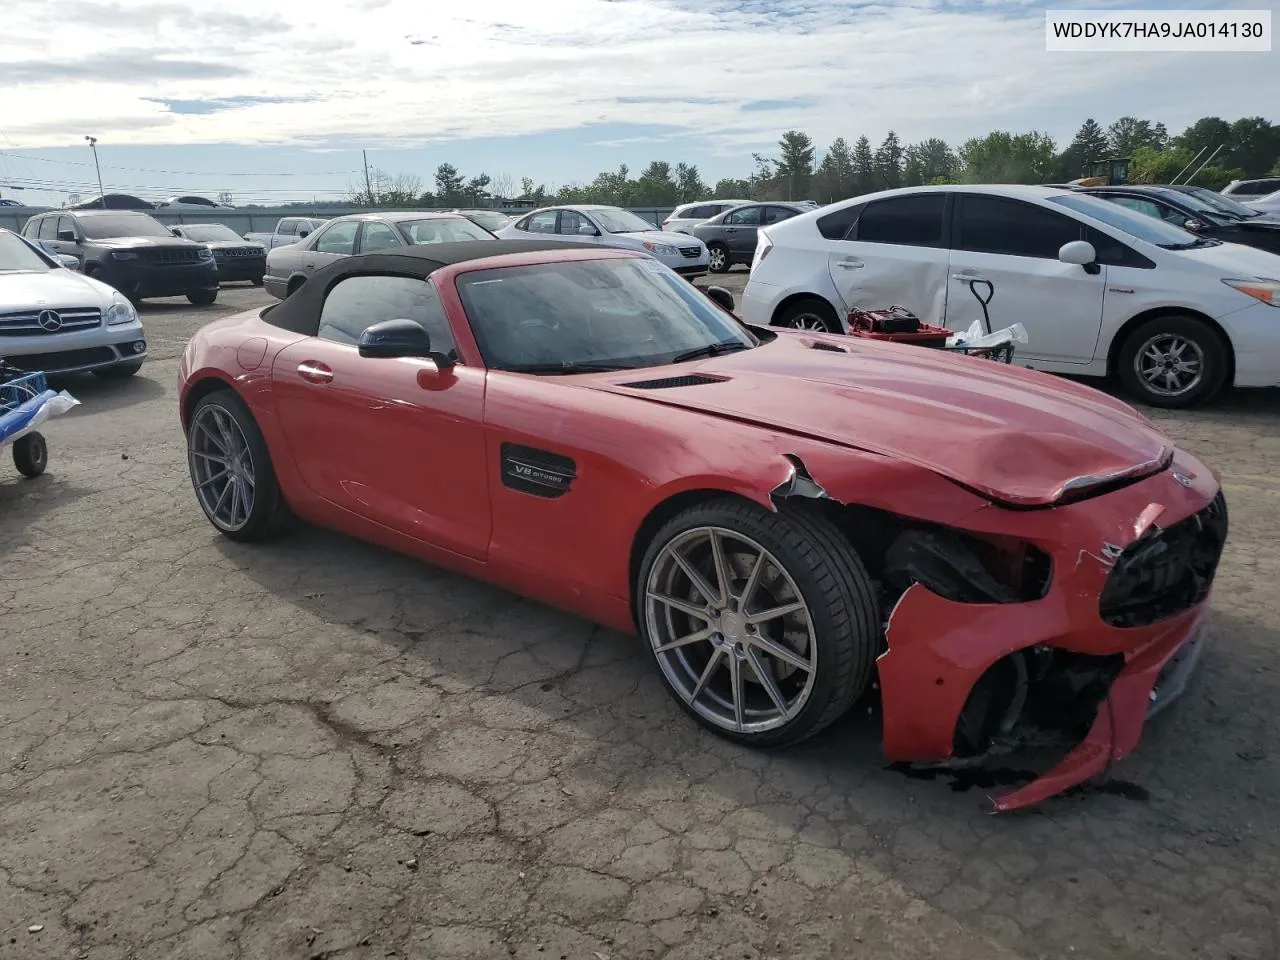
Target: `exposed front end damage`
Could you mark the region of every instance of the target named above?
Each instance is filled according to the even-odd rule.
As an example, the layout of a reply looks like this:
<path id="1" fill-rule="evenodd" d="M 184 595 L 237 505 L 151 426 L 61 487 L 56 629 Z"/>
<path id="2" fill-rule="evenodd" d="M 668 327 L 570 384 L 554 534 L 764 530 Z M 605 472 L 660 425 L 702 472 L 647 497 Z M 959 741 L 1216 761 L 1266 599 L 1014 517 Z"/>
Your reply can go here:
<path id="1" fill-rule="evenodd" d="M 1226 505 L 1210 470 L 1180 451 L 1165 471 L 1058 506 L 1027 511 L 986 503 L 967 512 L 935 495 L 920 513 L 947 516 L 945 523 L 903 515 L 903 500 L 873 503 L 794 460 L 795 476 L 774 491 L 773 502 L 823 510 L 843 527 L 880 585 L 885 619 L 885 646 L 878 659 L 884 750 L 890 761 L 958 766 L 974 765 L 1028 749 L 1058 751 L 1062 759 L 1030 782 L 992 800 L 992 812 L 1011 812 L 1100 776 L 1138 745 L 1145 720 L 1181 694 L 1202 650 L 1209 593 L 1228 531 Z"/>

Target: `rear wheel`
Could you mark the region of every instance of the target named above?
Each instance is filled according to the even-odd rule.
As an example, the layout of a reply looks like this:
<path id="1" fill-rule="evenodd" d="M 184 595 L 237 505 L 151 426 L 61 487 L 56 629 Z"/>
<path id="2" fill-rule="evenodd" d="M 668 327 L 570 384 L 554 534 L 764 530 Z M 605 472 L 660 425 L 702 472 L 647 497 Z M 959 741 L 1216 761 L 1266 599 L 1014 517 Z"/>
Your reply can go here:
<path id="1" fill-rule="evenodd" d="M 777 315 L 773 323 L 776 326 L 817 332 L 844 333 L 834 310 L 826 301 L 815 297 L 809 297 L 791 304 Z"/>
<path id="2" fill-rule="evenodd" d="M 185 295 L 191 304 L 199 306 L 206 306 L 215 303 L 218 293 L 217 289 L 191 291 Z"/>
<path id="3" fill-rule="evenodd" d="M 256 287 L 261 287 L 265 284 L 263 278 L 259 277 L 251 280 L 252 285 Z"/>
<path id="4" fill-rule="evenodd" d="M 870 579 L 850 543 L 828 521 L 805 512 L 772 513 L 752 503 L 726 498 L 694 506 L 678 514 L 661 529 L 646 552 L 636 587 L 641 631 L 668 690 L 698 722 L 727 739 L 758 747 L 792 744 L 815 734 L 844 714 L 868 686 L 879 644 L 879 614 Z"/>
<path id="5" fill-rule="evenodd" d="M 41 475 L 47 467 L 48 457 L 47 443 L 43 435 L 38 432 L 32 432 L 14 442 L 12 454 L 16 469 L 23 475 L 27 477 L 35 477 Z"/>
<path id="6" fill-rule="evenodd" d="M 728 248 L 722 244 L 718 243 L 713 243 L 708 245 L 709 262 L 708 267 L 711 273 L 723 273 L 727 272 L 730 266 Z"/>
<path id="7" fill-rule="evenodd" d="M 281 495 L 265 441 L 249 409 L 232 390 L 218 390 L 200 399 L 193 411 L 187 433 L 189 470 L 197 499 L 207 518 L 219 532 L 230 539 L 248 541 L 264 539 L 277 533 L 289 519 L 290 513 Z"/>
<path id="8" fill-rule="evenodd" d="M 1154 406 L 1168 408 L 1185 408 L 1204 402 L 1220 391 L 1228 378 L 1229 350 L 1214 330 L 1205 322 L 1189 314 L 1171 313 L 1150 319 L 1133 330 L 1122 344 L 1118 360 L 1118 372 L 1127 392 L 1136 400 Z"/>

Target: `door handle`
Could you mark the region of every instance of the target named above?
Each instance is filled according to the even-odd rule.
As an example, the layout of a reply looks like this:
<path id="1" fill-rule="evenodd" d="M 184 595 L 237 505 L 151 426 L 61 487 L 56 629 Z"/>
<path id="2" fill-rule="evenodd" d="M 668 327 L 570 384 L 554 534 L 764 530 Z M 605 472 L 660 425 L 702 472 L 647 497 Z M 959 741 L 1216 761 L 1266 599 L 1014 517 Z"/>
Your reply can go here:
<path id="1" fill-rule="evenodd" d="M 857 269 L 865 266 L 864 262 L 855 258 L 847 258 L 836 262 L 838 266 L 844 269 Z"/>
<path id="2" fill-rule="evenodd" d="M 304 361 L 297 366 L 297 373 L 303 379 L 314 384 L 325 384 L 333 382 L 334 374 L 331 368 L 324 364 L 317 361 Z"/>
<path id="3" fill-rule="evenodd" d="M 964 282 L 987 282 L 984 277 L 976 273 L 968 272 L 960 272 L 952 275 L 952 278 Z"/>

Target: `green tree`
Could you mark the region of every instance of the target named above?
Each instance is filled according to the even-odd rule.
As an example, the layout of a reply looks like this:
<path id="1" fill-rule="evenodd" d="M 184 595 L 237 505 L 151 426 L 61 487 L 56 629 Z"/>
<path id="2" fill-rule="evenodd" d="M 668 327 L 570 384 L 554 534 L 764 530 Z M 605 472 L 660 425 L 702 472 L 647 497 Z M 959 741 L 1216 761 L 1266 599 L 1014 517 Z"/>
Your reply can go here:
<path id="1" fill-rule="evenodd" d="M 929 138 L 907 148 L 904 154 L 904 185 L 916 185 L 908 180 L 908 176 L 919 178 L 918 183 L 929 183 L 938 179 L 950 179 L 956 175 L 958 163 L 954 152 L 944 140 L 937 138 Z M 908 171 L 907 166 L 912 166 L 912 170 Z"/>
<path id="2" fill-rule="evenodd" d="M 679 200 L 679 187 L 673 178 L 670 164 L 664 161 L 652 161 L 642 172 L 629 192 L 631 202 L 638 206 L 674 206 Z"/>
<path id="3" fill-rule="evenodd" d="M 708 193 L 708 187 L 701 179 L 697 166 L 681 162 L 676 165 L 675 178 L 680 202 L 689 202 L 705 198 Z"/>
<path id="4" fill-rule="evenodd" d="M 971 183 L 1042 183 L 1050 180 L 1056 168 L 1056 153 L 1053 138 L 1035 131 L 1016 135 L 1005 131 L 995 131 L 983 137 L 969 139 L 959 150 L 962 172 L 960 180 Z"/>
<path id="5" fill-rule="evenodd" d="M 1220 145 L 1225 144 L 1224 151 L 1231 148 L 1231 125 L 1217 117 L 1204 117 L 1192 124 L 1175 139 L 1175 145 L 1187 149 L 1194 155 L 1204 148 L 1206 154 L 1201 157 L 1202 161 Z"/>
<path id="6" fill-rule="evenodd" d="M 855 143 L 853 157 L 855 195 L 871 192 L 883 188 L 876 183 L 874 155 L 868 138 L 863 134 Z"/>
<path id="7" fill-rule="evenodd" d="M 817 192 L 827 203 L 853 196 L 856 192 L 853 151 L 842 136 L 833 141 L 823 158 L 817 174 Z"/>
<path id="8" fill-rule="evenodd" d="M 797 130 L 788 130 L 783 133 L 778 143 L 779 156 L 775 163 L 774 176 L 777 188 L 784 192 L 784 198 L 790 200 L 807 198 L 811 190 L 814 172 L 815 148 L 812 139 L 806 134 Z"/>
<path id="9" fill-rule="evenodd" d="M 1072 180 L 1085 175 L 1086 166 L 1092 161 L 1105 159 L 1111 150 L 1107 135 L 1095 119 L 1089 117 L 1079 129 L 1071 142 L 1058 158 L 1058 178 L 1065 180 Z"/>
<path id="10" fill-rule="evenodd" d="M 895 132 L 891 129 L 874 154 L 874 166 L 875 176 L 878 181 L 877 189 L 892 189 L 902 185 L 903 169 L 903 148 Z"/>
<path id="11" fill-rule="evenodd" d="M 1162 125 L 1124 115 L 1108 127 L 1108 146 L 1112 157 L 1132 157 L 1135 151 L 1141 147 L 1164 148 L 1167 138 Z M 1095 159 L 1105 159 L 1101 155 Z"/>
<path id="12" fill-rule="evenodd" d="M 1261 117 L 1250 117 L 1236 120 L 1230 126 L 1229 164 L 1244 169 L 1247 177 L 1263 176 L 1280 158 L 1280 128 Z"/>
<path id="13" fill-rule="evenodd" d="M 463 200 L 465 179 L 454 166 L 448 163 L 441 163 L 435 172 L 436 195 L 441 204 L 451 206 L 456 205 Z"/>
<path id="14" fill-rule="evenodd" d="M 1280 159 L 1278 159 L 1275 164 L 1268 173 L 1268 176 L 1280 176 Z"/>
<path id="15" fill-rule="evenodd" d="M 489 186 L 491 182 L 489 175 L 483 173 L 470 179 L 462 190 L 464 202 L 475 205 L 482 205 L 488 201 L 490 197 Z"/>
<path id="16" fill-rule="evenodd" d="M 721 178 L 715 185 L 713 192 L 714 198 L 729 199 L 751 199 L 753 186 L 748 180 L 732 178 Z"/>

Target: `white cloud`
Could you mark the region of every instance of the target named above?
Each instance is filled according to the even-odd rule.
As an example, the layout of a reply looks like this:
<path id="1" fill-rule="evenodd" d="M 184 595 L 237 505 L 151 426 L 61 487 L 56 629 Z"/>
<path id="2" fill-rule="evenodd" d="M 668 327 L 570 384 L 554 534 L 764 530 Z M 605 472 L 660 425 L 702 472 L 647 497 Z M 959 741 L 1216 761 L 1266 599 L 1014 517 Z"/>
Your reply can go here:
<path id="1" fill-rule="evenodd" d="M 718 153 L 774 141 L 782 128 L 803 128 L 823 144 L 838 135 L 878 137 L 892 127 L 906 140 L 936 135 L 955 140 L 999 126 L 1045 130 L 1064 138 L 1091 114 L 1104 122 L 1124 113 L 1161 119 L 1174 129 L 1202 115 L 1269 115 L 1280 83 L 1280 59 L 1270 54 L 1046 54 L 1042 8 L 1016 0 L 980 0 L 965 7 L 939 0 L 876 3 L 824 0 L 473 0 L 455 6 L 411 0 L 319 0 L 277 12 L 257 0 L 80 0 L 8 0 L 0 49 L 0 85 L 7 93 L 0 129 L 14 146 L 67 146 L 88 132 L 121 144 L 212 143 L 406 146 L 442 140 L 539 132 L 603 123 L 670 125 L 704 137 Z M 290 102 L 257 102 L 200 114 L 172 113 L 164 102 L 266 97 Z M 800 101 L 788 111 L 744 109 L 750 101 Z M 57 18 L 56 45 L 49 42 L 50 15 Z"/>

